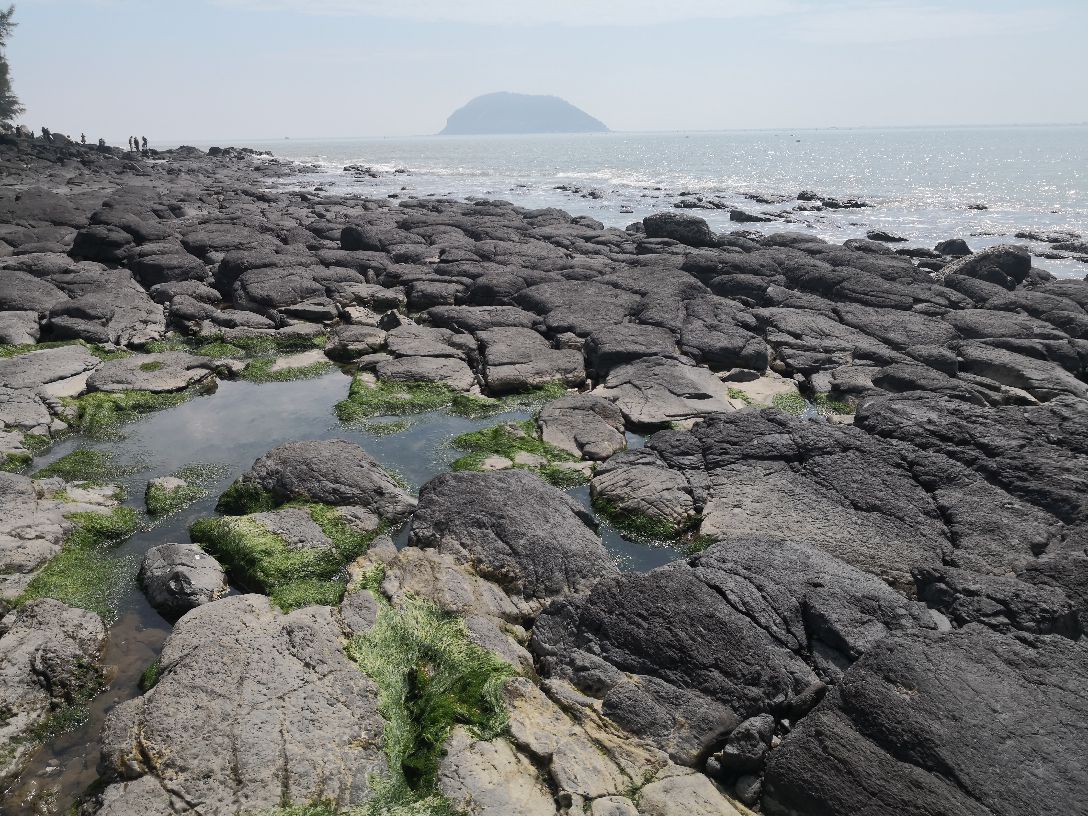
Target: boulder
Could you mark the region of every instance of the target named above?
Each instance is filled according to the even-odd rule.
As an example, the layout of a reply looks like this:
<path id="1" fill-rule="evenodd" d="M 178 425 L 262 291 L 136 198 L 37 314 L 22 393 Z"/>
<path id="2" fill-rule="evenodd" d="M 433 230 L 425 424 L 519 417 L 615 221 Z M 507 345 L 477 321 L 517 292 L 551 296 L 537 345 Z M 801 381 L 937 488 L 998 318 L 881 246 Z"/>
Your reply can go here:
<path id="1" fill-rule="evenodd" d="M 617 572 L 592 525 L 592 517 L 579 503 L 534 475 L 523 471 L 506 470 L 486 473 L 460 472 L 441 474 L 421 487 L 419 505 L 410 523 L 409 545 L 435 549 L 502 587 L 526 614 L 532 614 L 553 598 L 586 590 L 601 577 Z"/>
<path id="2" fill-rule="evenodd" d="M 47 313 L 54 304 L 67 299 L 67 295 L 47 280 L 36 277 L 28 273 L 12 269 L 0 270 L 0 311 L 27 311 L 43 314 Z"/>
<path id="3" fill-rule="evenodd" d="M 301 803 L 329 800 L 344 808 L 363 804 L 371 795 L 371 780 L 389 772 L 381 745 L 385 725 L 378 711 L 377 688 L 341 650 L 342 631 L 331 607 L 308 607 L 283 616 L 263 596 L 241 595 L 205 604 L 189 612 L 176 624 L 162 651 L 158 683 L 141 697 L 120 704 L 111 711 L 103 728 L 101 770 L 106 786 L 99 814 L 140 813 L 166 816 L 200 802 L 202 811 L 211 816 L 274 810 L 288 798 Z"/>
<path id="4" fill-rule="evenodd" d="M 105 628 L 100 618 L 92 612 L 70 607 L 56 600 L 45 598 L 32 601 L 10 612 L 0 620 L 0 740 L 0 788 L 6 789 L 32 757 L 41 741 L 35 732 L 45 730 L 50 714 L 69 705 L 82 703 L 97 690 L 102 681 L 102 660 L 106 639 Z"/>
<path id="5" fill-rule="evenodd" d="M 582 354 L 575 351 L 553 349 L 541 335 L 531 329 L 508 327 L 479 332 L 477 336 L 481 348 L 483 361 L 482 374 L 489 390 L 497 394 L 522 391 L 556 382 L 573 387 L 580 385 L 586 380 Z"/>
<path id="6" fill-rule="evenodd" d="M 592 460 L 603 460 L 626 446 L 622 413 L 612 402 L 591 394 L 578 394 L 563 397 L 545 404 L 541 410 L 537 420 L 543 441 L 582 458 Z"/>
<path id="7" fill-rule="evenodd" d="M 711 414 L 735 410 L 735 406 L 729 400 L 727 387 L 707 369 L 689 365 L 663 357 L 653 356 L 619 366 L 610 372 L 603 383 L 593 393 L 614 403 L 620 410 L 629 424 L 634 427 L 659 426 L 673 422 L 699 418 Z"/>
<path id="8" fill-rule="evenodd" d="M 692 247 L 713 247 L 717 245 L 716 237 L 705 220 L 691 215 L 667 212 L 653 214 L 642 221 L 647 238 L 667 238 Z"/>
<path id="9" fill-rule="evenodd" d="M 216 559 L 193 544 L 180 544 L 168 543 L 151 548 L 146 553 L 139 572 L 139 578 L 151 605 L 168 618 L 177 618 L 194 608 L 217 599 L 228 591 L 223 568 Z"/>
<path id="10" fill-rule="evenodd" d="M 1031 256 L 1027 247 L 1015 245 L 998 245 L 962 257 L 946 265 L 935 276 L 939 280 L 947 283 L 952 276 L 960 276 L 975 279 L 1010 290 L 1027 278 L 1031 270 Z"/>
<path id="11" fill-rule="evenodd" d="M 88 377 L 87 390 L 111 393 L 119 393 L 132 390 L 148 391 L 154 393 L 166 393 L 180 391 L 207 381 L 214 381 L 214 363 L 211 359 L 182 352 L 165 352 L 150 354 L 141 354 L 104 362 Z"/>
<path id="12" fill-rule="evenodd" d="M 401 520 L 415 507 L 415 501 L 386 471 L 359 446 L 346 440 L 333 439 L 320 441 L 290 442 L 273 449 L 257 460 L 236 484 L 259 489 L 271 494 L 277 501 L 308 500 L 330 505 L 360 507 L 385 520 Z"/>

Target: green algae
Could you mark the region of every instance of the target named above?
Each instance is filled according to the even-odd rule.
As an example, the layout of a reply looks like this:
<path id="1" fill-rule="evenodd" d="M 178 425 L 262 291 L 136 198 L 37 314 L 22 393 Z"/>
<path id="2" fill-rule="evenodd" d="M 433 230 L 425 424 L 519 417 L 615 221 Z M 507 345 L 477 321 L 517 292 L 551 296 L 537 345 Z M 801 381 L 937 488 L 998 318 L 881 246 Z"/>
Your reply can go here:
<path id="1" fill-rule="evenodd" d="M 399 608 L 394 608 L 377 592 L 379 614 L 372 630 L 354 637 L 347 646 L 346 652 L 379 687 L 379 711 L 386 722 L 384 746 L 391 772 L 382 794 L 388 805 L 404 807 L 425 803 L 427 808 L 446 807 L 449 803 L 437 795 L 435 783 L 438 763 L 446 740 L 455 724 L 466 726 L 481 739 L 492 739 L 504 730 L 509 720 L 500 696 L 506 680 L 516 673 L 512 667 L 470 641 L 464 620 L 443 612 L 429 602 L 412 598 Z M 448 812 L 424 808 L 423 813 Z"/>
<path id="2" fill-rule="evenodd" d="M 253 483 L 238 479 L 227 488 L 217 501 L 216 510 L 221 513 L 229 515 L 243 515 L 276 509 L 281 503 L 272 494 Z"/>
<path id="3" fill-rule="evenodd" d="M 160 661 L 156 659 L 141 673 L 139 681 L 139 689 L 145 693 L 155 686 L 158 682 L 161 676 L 161 665 Z"/>
<path id="4" fill-rule="evenodd" d="M 467 453 L 450 464 L 453 471 L 480 471 L 485 461 L 492 456 L 501 456 L 513 462 L 519 453 L 539 457 L 545 462 L 538 466 L 523 465 L 515 462 L 513 468 L 531 470 L 558 487 L 564 488 L 582 485 L 589 481 L 589 477 L 580 470 L 562 467 L 560 463 L 579 461 L 576 457 L 537 438 L 535 423 L 531 420 L 507 423 L 456 436 L 451 442 L 451 446 Z"/>
<path id="5" fill-rule="evenodd" d="M 249 362 L 241 374 L 242 379 L 257 383 L 282 382 L 314 378 L 325 374 L 334 369 L 334 364 L 326 361 L 320 361 L 305 366 L 284 368 L 277 370 L 271 370 L 276 360 L 272 359 L 260 359 Z"/>
<path id="6" fill-rule="evenodd" d="M 341 517 L 335 508 L 320 504 L 293 503 L 287 506 L 305 509 L 331 542 L 331 547 L 314 549 L 291 547 L 283 539 L 247 516 L 231 516 L 198 520 L 190 528 L 190 538 L 222 562 L 234 580 L 245 588 L 264 593 L 284 611 L 311 605 L 334 605 L 340 602 L 347 585 L 345 567 L 365 551 L 382 529 L 366 532 L 357 531 Z"/>
<path id="7" fill-rule="evenodd" d="M 731 399 L 739 400 L 740 401 L 747 405 L 753 405 L 753 400 L 749 394 L 742 390 L 734 387 L 727 388 L 727 396 Z"/>
<path id="8" fill-rule="evenodd" d="M 82 512 L 70 514 L 68 518 L 75 526 L 65 539 L 61 550 L 31 581 L 26 590 L 15 602 L 19 605 L 41 597 L 50 597 L 69 605 L 93 611 L 108 622 L 113 618 L 124 578 L 125 565 L 112 554 L 113 546 L 131 535 L 137 530 L 137 514 L 131 508 L 117 507 L 107 513 Z"/>
<path id="9" fill-rule="evenodd" d="M 687 535 L 698 522 L 698 518 L 693 518 L 688 524 L 678 525 L 664 519 L 626 509 L 609 500 L 599 496 L 593 496 L 592 503 L 594 511 L 604 518 L 610 525 L 630 539 L 642 541 L 675 541 Z"/>
<path id="10" fill-rule="evenodd" d="M 114 437 L 119 426 L 149 413 L 180 405 L 202 391 L 197 387 L 178 392 L 160 393 L 138 390 L 118 392 L 95 392 L 72 398 L 66 398 L 62 401 L 71 408 L 73 415 L 71 423 L 74 427 L 92 437 Z"/>
<path id="11" fill-rule="evenodd" d="M 472 419 L 480 419 L 515 410 L 530 410 L 567 393 L 566 387 L 560 383 L 550 383 L 521 393 L 495 398 L 462 393 L 440 383 L 379 381 L 372 384 L 356 375 L 350 387 L 348 398 L 338 403 L 335 408 L 338 418 L 345 423 L 358 423 L 376 416 L 399 416 L 445 410 L 452 414 Z"/>
<path id="12" fill-rule="evenodd" d="M 117 464 L 111 454 L 97 450 L 85 448 L 79 448 L 35 472 L 32 478 L 41 479 L 57 477 L 69 482 L 83 482 L 90 486 L 99 486 L 115 482 L 132 471 Z"/>
<path id="13" fill-rule="evenodd" d="M 148 514 L 154 518 L 160 518 L 178 511 L 191 504 L 208 496 L 210 484 L 227 473 L 227 468 L 222 465 L 194 463 L 179 469 L 170 475 L 186 482 L 185 486 L 172 491 L 168 491 L 149 482 L 145 494 L 145 504 Z"/>

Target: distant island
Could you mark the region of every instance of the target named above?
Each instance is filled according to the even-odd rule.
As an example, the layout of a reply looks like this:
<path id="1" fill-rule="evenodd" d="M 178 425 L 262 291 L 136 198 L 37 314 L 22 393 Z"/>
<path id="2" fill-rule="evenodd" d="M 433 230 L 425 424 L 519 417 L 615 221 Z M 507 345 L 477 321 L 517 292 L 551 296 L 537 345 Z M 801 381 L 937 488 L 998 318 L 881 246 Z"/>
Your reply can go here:
<path id="1" fill-rule="evenodd" d="M 449 116 L 446 126 L 439 135 L 465 135 L 608 132 L 608 127 L 599 120 L 559 97 L 547 95 L 533 95 L 504 92 L 497 92 L 476 97 Z"/>

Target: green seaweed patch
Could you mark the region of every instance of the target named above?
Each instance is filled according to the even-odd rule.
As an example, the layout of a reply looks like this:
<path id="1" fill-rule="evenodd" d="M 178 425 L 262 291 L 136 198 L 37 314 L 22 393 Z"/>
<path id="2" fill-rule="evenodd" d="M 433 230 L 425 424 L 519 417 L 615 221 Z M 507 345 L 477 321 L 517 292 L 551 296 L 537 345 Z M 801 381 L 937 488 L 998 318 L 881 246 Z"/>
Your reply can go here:
<path id="1" fill-rule="evenodd" d="M 727 390 L 727 396 L 731 399 L 739 400 L 740 401 L 747 405 L 752 405 L 753 401 L 750 395 L 746 392 L 740 389 L 733 387 L 729 387 Z"/>
<path id="2" fill-rule="evenodd" d="M 93 437 L 108 437 L 116 435 L 118 426 L 150 413 L 179 405 L 203 391 L 198 387 L 177 392 L 163 393 L 135 390 L 114 393 L 94 392 L 78 397 L 64 399 L 65 404 L 71 407 L 73 414 L 72 424 L 79 430 Z"/>
<path id="3" fill-rule="evenodd" d="M 103 451 L 85 448 L 79 448 L 35 472 L 32 478 L 41 479 L 58 477 L 68 482 L 83 482 L 90 486 L 100 486 L 112 483 L 131 473 L 131 469 L 118 465 L 113 455 Z"/>
<path id="4" fill-rule="evenodd" d="M 828 394 L 819 393 L 815 395 L 814 402 L 817 410 L 821 413 L 827 415 L 853 415 L 855 408 L 851 405 L 844 402 L 832 399 Z"/>
<path id="5" fill-rule="evenodd" d="M 189 483 L 172 490 L 168 490 L 149 481 L 145 493 L 145 506 L 150 517 L 159 518 L 176 512 L 208 495 L 207 488 L 201 485 Z"/>
<path id="6" fill-rule="evenodd" d="M 798 393 L 790 393 L 786 394 L 777 394 L 772 397 L 772 406 L 777 409 L 787 414 L 794 416 L 799 416 L 805 413 L 809 409 L 810 405 L 808 401 Z"/>
<path id="7" fill-rule="evenodd" d="M 694 518 L 687 524 L 678 525 L 667 520 L 636 512 L 623 508 L 611 500 L 595 495 L 591 502 L 596 513 L 606 519 L 609 524 L 629 539 L 654 542 L 668 542 L 675 541 L 689 534 L 700 519 Z"/>
<path id="8" fill-rule="evenodd" d="M 141 692 L 146 692 L 153 688 L 158 682 L 161 676 L 161 661 L 157 659 L 149 664 L 141 674 L 139 680 L 139 688 Z"/>
<path id="9" fill-rule="evenodd" d="M 487 399 L 464 394 L 439 383 L 381 381 L 371 385 L 357 375 L 352 381 L 347 399 L 336 404 L 335 410 L 339 419 L 344 422 L 360 422 L 376 416 L 394 416 L 416 414 L 446 409 L 453 413 L 469 413 L 490 408 Z"/>
<path id="10" fill-rule="evenodd" d="M 190 538 L 225 564 L 234 580 L 245 588 L 266 594 L 284 611 L 311 605 L 335 605 L 342 599 L 347 583 L 343 569 L 366 550 L 382 529 L 365 533 L 352 528 L 332 506 L 296 503 L 289 506 L 304 508 L 330 540 L 332 547 L 316 549 L 291 547 L 280 537 L 244 515 L 199 520 L 190 527 Z"/>
<path id="11" fill-rule="evenodd" d="M 64 341 L 51 341 L 35 344 L 0 344 L 0 359 L 40 350 L 76 345 L 84 347 L 92 354 L 104 361 L 127 358 L 133 353 L 123 349 L 111 349 L 95 344 L 90 344 L 82 340 L 66 340 Z"/>
<path id="12" fill-rule="evenodd" d="M 216 510 L 221 513 L 229 515 L 244 515 L 276 509 L 281 503 L 274 495 L 253 483 L 238 479 L 229 486 L 219 498 L 216 505 Z"/>
<path id="13" fill-rule="evenodd" d="M 38 598 L 50 597 L 72 606 L 90 610 L 109 622 L 113 619 L 126 570 L 124 562 L 114 557 L 112 547 L 132 535 L 137 529 L 137 514 L 131 508 L 117 507 L 108 513 L 83 512 L 70 514 L 68 518 L 75 526 L 65 539 L 61 550 L 31 581 L 26 590 L 15 602 L 20 605 Z"/>
<path id="14" fill-rule="evenodd" d="M 437 766 L 448 734 L 455 725 L 467 726 L 481 739 L 492 739 L 507 727 L 508 716 L 501 699 L 503 684 L 516 673 L 512 667 L 470 641 L 463 619 L 444 613 L 429 602 L 412 598 L 396 610 L 378 593 L 380 607 L 376 623 L 369 632 L 355 636 L 346 647 L 347 654 L 379 688 L 379 711 L 386 722 L 384 744 L 391 776 L 378 786 L 378 799 L 383 806 L 375 813 L 398 812 L 395 808 L 422 807 L 421 813 L 449 813 L 449 804 L 436 791 Z"/>
<path id="15" fill-rule="evenodd" d="M 382 437 L 395 435 L 403 432 L 409 429 L 412 425 L 411 421 L 403 420 L 398 421 L 382 422 L 366 422 L 360 423 L 359 428 L 375 436 Z"/>
<path id="16" fill-rule="evenodd" d="M 576 457 L 565 451 L 542 441 L 536 437 L 536 426 L 532 420 L 508 423 L 456 436 L 451 442 L 451 446 L 468 453 L 450 464 L 453 471 L 480 471 L 485 461 L 492 456 L 502 456 L 514 463 L 512 467 L 536 472 L 548 481 L 563 489 L 587 483 L 590 478 L 581 470 L 562 467 L 560 463 L 579 461 Z M 519 453 L 529 454 L 545 460 L 541 466 L 520 465 L 514 461 Z"/>
<path id="17" fill-rule="evenodd" d="M 139 364 L 138 368 L 142 371 L 151 372 L 160 370 L 164 367 L 162 361 L 149 361 Z"/>
<path id="18" fill-rule="evenodd" d="M 30 466 L 33 461 L 33 455 L 28 452 L 10 452 L 5 454 L 3 461 L 0 464 L 0 471 L 11 472 L 18 472 L 23 470 Z"/>
<path id="19" fill-rule="evenodd" d="M 276 360 L 270 359 L 258 359 L 247 364 L 241 375 L 242 379 L 257 383 L 282 382 L 314 378 L 325 374 L 334 369 L 332 362 L 320 361 L 309 365 L 298 367 L 283 368 L 278 370 L 271 370 Z"/>

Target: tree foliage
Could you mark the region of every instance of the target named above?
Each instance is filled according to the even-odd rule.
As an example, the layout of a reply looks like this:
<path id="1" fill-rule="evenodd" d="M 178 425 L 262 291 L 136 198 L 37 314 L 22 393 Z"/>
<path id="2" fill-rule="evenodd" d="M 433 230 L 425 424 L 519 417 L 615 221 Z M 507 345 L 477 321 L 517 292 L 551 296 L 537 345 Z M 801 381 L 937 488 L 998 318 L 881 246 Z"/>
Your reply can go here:
<path id="1" fill-rule="evenodd" d="M 12 89 L 9 66 L 3 51 L 9 36 L 16 25 L 13 19 L 15 8 L 13 4 L 5 10 L 0 12 L 0 123 L 7 123 L 24 111 Z"/>

